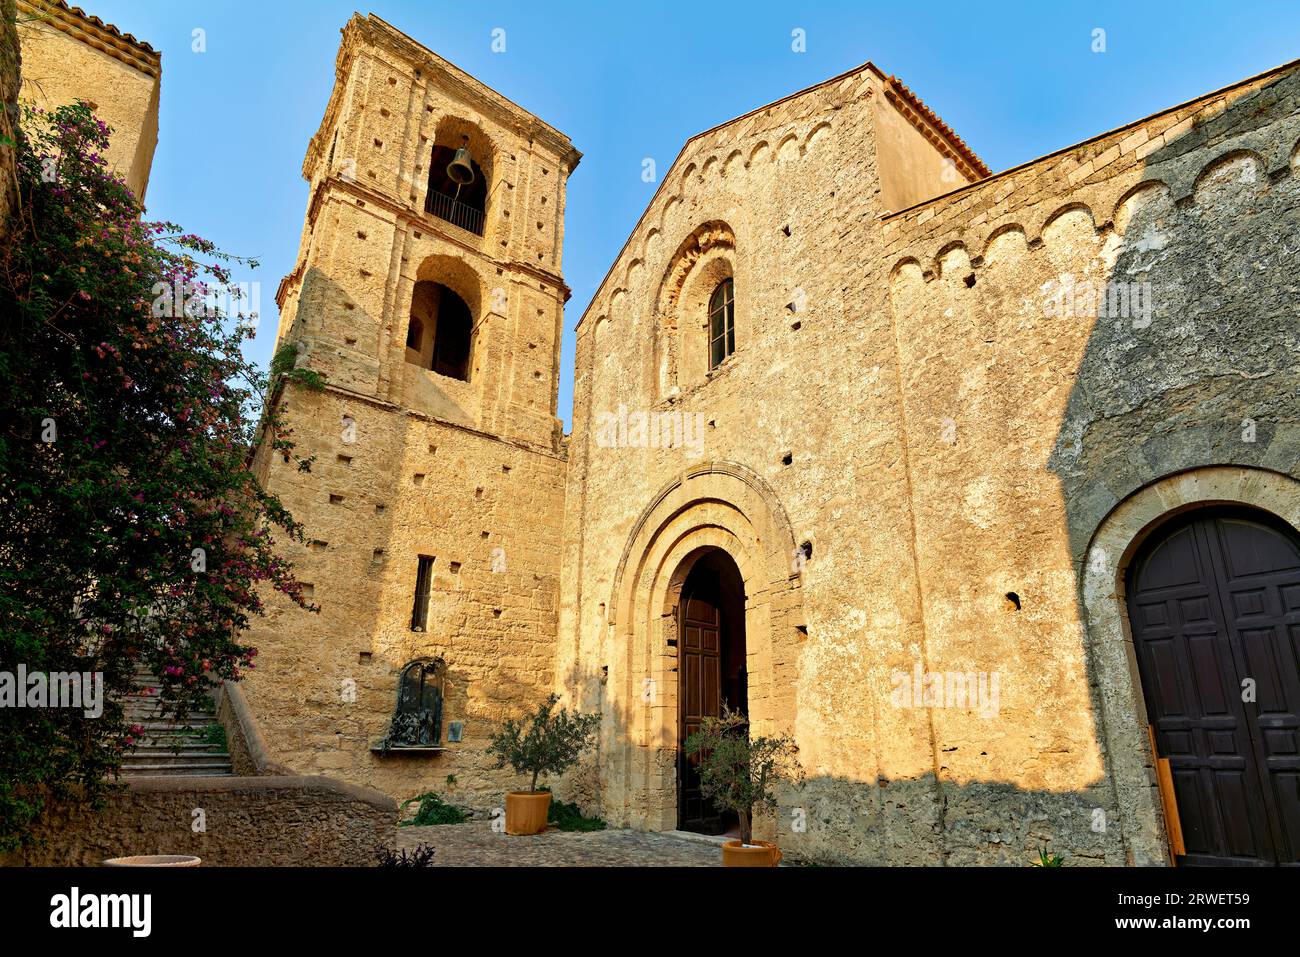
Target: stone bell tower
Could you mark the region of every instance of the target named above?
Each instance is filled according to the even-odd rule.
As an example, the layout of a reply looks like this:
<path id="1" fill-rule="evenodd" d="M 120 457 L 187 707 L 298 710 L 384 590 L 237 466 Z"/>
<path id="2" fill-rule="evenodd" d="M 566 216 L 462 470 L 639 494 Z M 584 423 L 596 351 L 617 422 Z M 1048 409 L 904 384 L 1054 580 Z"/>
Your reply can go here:
<path id="1" fill-rule="evenodd" d="M 488 770 L 482 748 L 497 722 L 542 698 L 552 689 L 566 459 L 556 409 L 563 306 L 569 294 L 560 272 L 566 180 L 581 157 L 568 138 L 375 16 L 354 15 L 342 32 L 335 86 L 302 168 L 311 192 L 297 262 L 276 293 L 280 311 L 277 348 L 293 347 L 298 363 L 325 375 L 323 392 L 291 386 L 283 397 L 299 453 L 316 456 L 309 474 L 260 449 L 257 468 L 313 540 L 306 547 L 286 546 L 321 613 L 311 615 L 277 599 L 252 636 L 262 653 L 246 692 L 274 760 L 298 772 L 330 773 L 404 798 L 448 780 L 459 802 L 487 808 L 514 782 Z"/>

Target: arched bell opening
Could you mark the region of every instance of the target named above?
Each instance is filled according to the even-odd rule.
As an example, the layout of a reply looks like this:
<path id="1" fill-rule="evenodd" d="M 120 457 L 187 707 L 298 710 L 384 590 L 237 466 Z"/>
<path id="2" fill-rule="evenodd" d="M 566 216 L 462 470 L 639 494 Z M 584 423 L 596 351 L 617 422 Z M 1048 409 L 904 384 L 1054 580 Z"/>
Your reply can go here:
<path id="1" fill-rule="evenodd" d="M 493 151 L 489 139 L 476 125 L 452 116 L 445 116 L 438 124 L 431 149 L 425 207 L 426 212 L 478 236 L 484 236 L 493 178 Z"/>
<path id="2" fill-rule="evenodd" d="M 444 376 L 469 382 L 472 356 L 473 318 L 470 306 L 455 292 L 439 282 L 420 280 L 414 286 L 406 344 L 406 361 Z"/>

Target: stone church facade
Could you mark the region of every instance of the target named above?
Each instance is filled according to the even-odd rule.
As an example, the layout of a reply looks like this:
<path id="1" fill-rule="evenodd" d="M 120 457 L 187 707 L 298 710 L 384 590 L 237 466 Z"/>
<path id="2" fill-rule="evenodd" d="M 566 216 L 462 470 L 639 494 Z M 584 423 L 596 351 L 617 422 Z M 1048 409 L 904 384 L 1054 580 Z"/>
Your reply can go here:
<path id="1" fill-rule="evenodd" d="M 603 718 L 598 749 L 558 789 L 619 826 L 709 830 L 678 745 L 688 724 L 725 701 L 748 712 L 754 732 L 793 735 L 804 774 L 761 825 L 795 857 L 867 864 L 1025 864 L 1044 846 L 1078 865 L 1293 861 L 1300 846 L 1300 676 L 1300 490 L 1295 259 L 1300 245 L 1300 72 L 1294 63 L 997 175 L 902 83 L 868 64 L 693 137 L 681 150 L 578 324 L 572 434 L 563 436 L 556 414 L 565 286 L 561 265 L 566 182 L 581 157 L 566 137 L 373 15 L 345 26 L 333 93 L 302 168 L 311 193 L 296 269 L 281 284 L 279 342 L 328 379 L 324 391 L 286 391 L 294 441 L 316 464 L 304 475 L 262 447 L 255 465 L 314 541 L 288 550 L 320 614 L 278 603 L 250 638 L 263 652 L 245 690 L 275 761 L 297 772 L 324 772 L 404 798 L 432 789 L 487 815 L 517 783 L 483 751 L 495 726 L 552 693 Z M 418 736 L 396 734 L 395 712 L 437 711 Z"/>

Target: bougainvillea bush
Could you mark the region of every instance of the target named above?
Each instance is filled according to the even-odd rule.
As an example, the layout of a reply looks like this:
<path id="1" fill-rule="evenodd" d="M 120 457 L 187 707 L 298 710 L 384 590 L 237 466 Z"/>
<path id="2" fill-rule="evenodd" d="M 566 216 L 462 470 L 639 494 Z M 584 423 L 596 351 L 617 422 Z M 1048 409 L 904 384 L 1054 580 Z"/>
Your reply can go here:
<path id="1" fill-rule="evenodd" d="M 141 730 L 128 724 L 120 700 L 138 671 L 159 676 L 163 700 L 179 718 L 208 699 L 213 679 L 236 679 L 253 664 L 256 651 L 240 638 L 272 589 L 310 610 L 289 565 L 276 552 L 276 537 L 302 540 L 302 529 L 249 471 L 250 451 L 257 435 L 305 471 L 311 462 L 297 457 L 276 409 L 261 406 L 277 387 L 242 355 L 241 345 L 252 333 L 249 318 L 207 306 L 231 285 L 231 267 L 255 267 L 170 224 L 144 221 L 140 204 L 104 159 L 111 131 L 83 103 L 49 112 L 26 111 L 17 140 L 0 147 L 16 150 L 20 202 L 0 256 L 0 671 L 103 673 L 104 713 L 90 718 L 81 708 L 0 707 L 0 850 L 20 845 L 25 831 L 51 797 L 98 802 Z M 271 374 L 321 386 L 309 371 L 292 369 L 292 349 L 273 363 Z"/>

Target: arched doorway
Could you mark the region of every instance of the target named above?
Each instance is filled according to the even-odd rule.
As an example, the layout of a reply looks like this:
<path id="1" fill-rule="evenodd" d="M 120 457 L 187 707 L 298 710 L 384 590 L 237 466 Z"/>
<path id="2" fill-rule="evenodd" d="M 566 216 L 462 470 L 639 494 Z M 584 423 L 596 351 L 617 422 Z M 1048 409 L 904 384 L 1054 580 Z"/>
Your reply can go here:
<path id="1" fill-rule="evenodd" d="M 682 589 L 698 561 L 719 550 L 737 567 L 743 586 L 743 622 L 746 665 L 746 713 L 756 734 L 793 733 L 798 709 L 797 659 L 804 626 L 801 572 L 792 560 L 795 544 L 789 521 L 773 491 L 754 473 L 738 463 L 714 459 L 689 468 L 655 492 L 630 530 L 610 591 L 604 625 L 606 637 L 601 663 L 610 668 L 603 684 L 600 776 L 603 816 L 613 824 L 647 830 L 671 830 L 679 828 L 681 639 Z"/>
<path id="2" fill-rule="evenodd" d="M 683 746 L 687 738 L 698 729 L 705 718 L 720 716 L 723 707 L 748 714 L 748 685 L 745 638 L 745 600 L 743 578 L 735 562 L 721 549 L 709 549 L 695 559 L 683 584 L 678 607 L 678 829 L 720 835 L 736 824 L 735 815 L 718 808 L 701 793 L 697 757 L 687 755 Z"/>
<path id="3" fill-rule="evenodd" d="M 1169 758 L 1186 853 L 1178 861 L 1186 865 L 1256 865 L 1300 863 L 1300 536 L 1284 522 L 1261 510 L 1237 506 L 1194 508 L 1159 527 L 1140 547 L 1129 566 L 1126 587 L 1129 618 L 1145 701 L 1160 756 Z"/>

